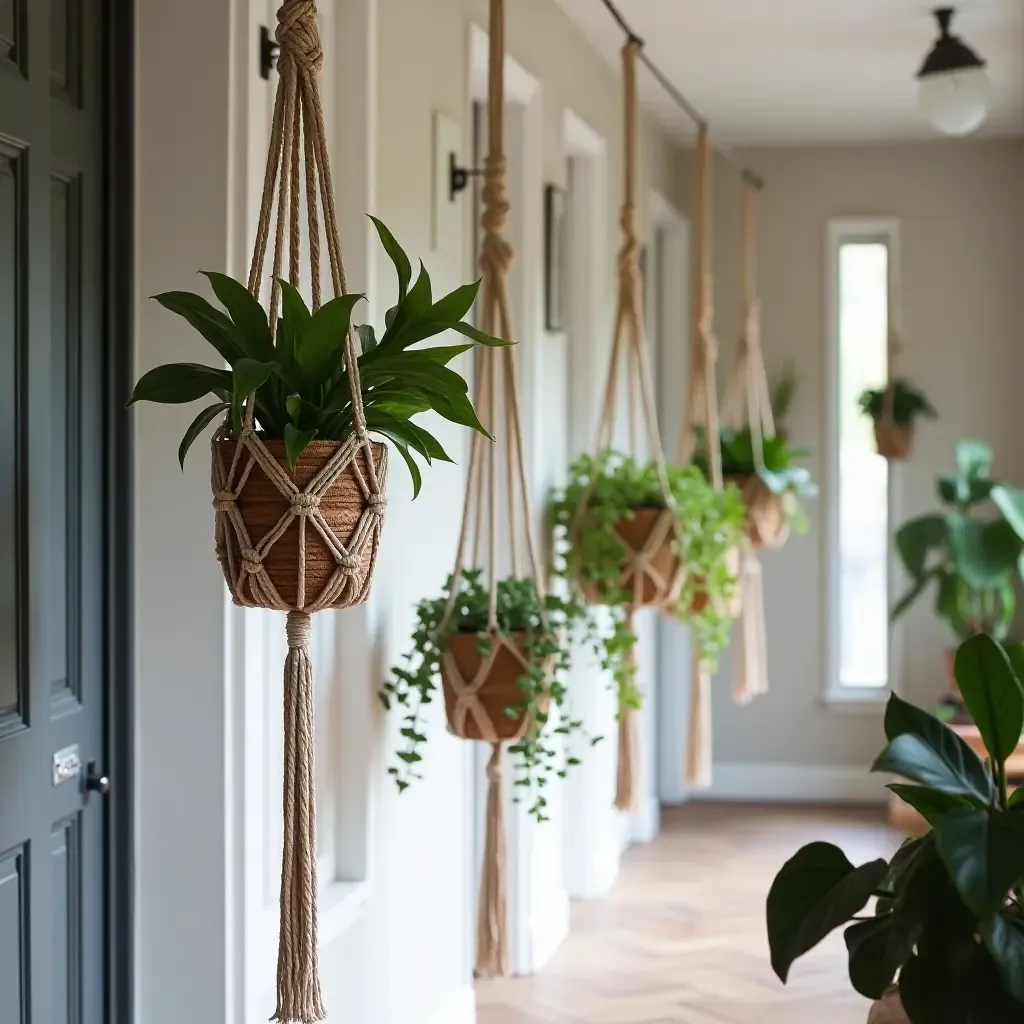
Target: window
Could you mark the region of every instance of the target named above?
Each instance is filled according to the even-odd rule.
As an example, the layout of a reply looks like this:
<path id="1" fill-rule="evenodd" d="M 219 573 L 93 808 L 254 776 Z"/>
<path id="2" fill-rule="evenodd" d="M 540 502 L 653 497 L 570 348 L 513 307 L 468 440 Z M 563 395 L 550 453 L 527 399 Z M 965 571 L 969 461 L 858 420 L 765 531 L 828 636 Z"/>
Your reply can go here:
<path id="1" fill-rule="evenodd" d="M 890 585 L 890 486 L 888 462 L 876 453 L 872 423 L 860 413 L 858 398 L 866 388 L 879 387 L 887 380 L 888 338 L 897 312 L 892 303 L 897 263 L 897 227 L 890 221 L 833 221 L 829 227 L 829 334 L 830 358 L 829 515 L 830 609 L 828 695 L 839 700 L 878 699 L 890 685 L 889 589 Z"/>

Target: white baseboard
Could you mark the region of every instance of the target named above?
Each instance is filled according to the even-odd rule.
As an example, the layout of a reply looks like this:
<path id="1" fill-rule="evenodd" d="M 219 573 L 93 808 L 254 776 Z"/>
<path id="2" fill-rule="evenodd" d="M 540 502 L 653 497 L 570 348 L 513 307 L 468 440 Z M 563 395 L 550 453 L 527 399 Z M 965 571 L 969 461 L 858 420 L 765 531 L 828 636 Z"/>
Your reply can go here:
<path id="1" fill-rule="evenodd" d="M 630 839 L 632 843 L 645 844 L 652 842 L 660 834 L 660 801 L 655 797 L 650 797 L 644 801 L 639 810 L 630 817 Z"/>
<path id="2" fill-rule="evenodd" d="M 692 792 L 689 799 L 703 801 L 787 802 L 802 803 L 885 803 L 889 795 L 885 787 L 888 777 L 869 773 L 865 767 L 804 764 L 745 763 L 719 763 L 714 765 L 712 785 L 708 789 Z"/>
<path id="3" fill-rule="evenodd" d="M 428 1018 L 427 1024 L 476 1024 L 476 1004 L 475 991 L 472 986 L 464 986 L 456 991 L 450 998 L 446 1000 L 442 1007 Z"/>

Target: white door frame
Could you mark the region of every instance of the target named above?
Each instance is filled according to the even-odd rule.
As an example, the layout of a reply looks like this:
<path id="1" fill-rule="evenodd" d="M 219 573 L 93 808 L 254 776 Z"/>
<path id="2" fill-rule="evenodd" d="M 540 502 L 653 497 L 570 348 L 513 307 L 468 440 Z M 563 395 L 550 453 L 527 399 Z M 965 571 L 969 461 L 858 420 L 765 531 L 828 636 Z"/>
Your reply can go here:
<path id="1" fill-rule="evenodd" d="M 652 263 L 659 275 L 656 348 L 658 404 L 661 432 L 671 459 L 684 414 L 685 394 L 689 370 L 691 289 L 690 274 L 690 227 L 688 221 L 668 199 L 656 190 L 651 190 L 648 199 L 650 244 L 656 255 Z M 659 621 L 656 700 L 657 794 L 662 805 L 679 804 L 689 799 L 684 770 L 688 729 L 689 689 L 691 682 L 690 638 L 688 626 L 662 616 Z"/>

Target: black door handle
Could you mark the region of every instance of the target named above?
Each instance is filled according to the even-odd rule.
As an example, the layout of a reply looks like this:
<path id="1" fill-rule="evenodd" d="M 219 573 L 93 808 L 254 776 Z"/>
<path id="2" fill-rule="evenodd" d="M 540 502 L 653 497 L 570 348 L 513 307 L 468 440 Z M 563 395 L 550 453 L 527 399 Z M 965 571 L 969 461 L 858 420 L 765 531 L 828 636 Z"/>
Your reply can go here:
<path id="1" fill-rule="evenodd" d="M 101 795 L 108 795 L 111 786 L 110 779 L 105 775 L 97 774 L 90 764 L 90 769 L 86 777 L 85 786 L 86 790 L 95 792 Z"/>

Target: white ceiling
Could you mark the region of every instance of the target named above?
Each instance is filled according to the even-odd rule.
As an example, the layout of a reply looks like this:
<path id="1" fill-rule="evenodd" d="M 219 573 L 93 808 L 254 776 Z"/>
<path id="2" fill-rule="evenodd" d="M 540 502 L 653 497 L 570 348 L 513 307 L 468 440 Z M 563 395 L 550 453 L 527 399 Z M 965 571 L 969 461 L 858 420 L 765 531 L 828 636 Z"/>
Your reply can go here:
<path id="1" fill-rule="evenodd" d="M 705 117 L 720 140 L 737 145 L 791 144 L 933 138 L 937 135 L 917 111 L 915 74 L 938 33 L 928 0 L 617 0 L 620 10 L 646 44 L 646 52 Z M 992 115 L 979 134 L 1015 135 L 1024 133 L 1024 0 L 961 0 L 952 30 L 987 61 L 996 96 Z M 617 67 L 623 36 L 600 0 L 555 0 L 598 51 Z M 646 71 L 641 69 L 643 102 L 663 123 L 681 136 L 692 136 L 692 126 Z"/>

